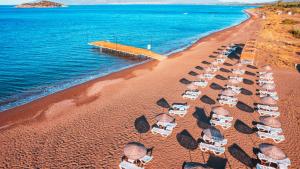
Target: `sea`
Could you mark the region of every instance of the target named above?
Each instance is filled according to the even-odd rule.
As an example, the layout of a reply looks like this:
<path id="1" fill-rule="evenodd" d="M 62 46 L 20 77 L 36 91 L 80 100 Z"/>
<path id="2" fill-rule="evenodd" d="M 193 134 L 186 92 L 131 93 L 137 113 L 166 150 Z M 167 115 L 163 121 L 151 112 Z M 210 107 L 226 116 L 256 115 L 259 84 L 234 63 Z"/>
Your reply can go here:
<path id="1" fill-rule="evenodd" d="M 111 73 L 134 66 L 143 62 L 103 54 L 87 43 L 95 41 L 108 41 L 145 48 L 150 45 L 152 50 L 160 54 L 168 55 L 185 49 L 199 39 L 212 33 L 238 24 L 250 17 L 243 11 L 254 6 L 205 5 L 89 5 L 87 6 L 70 6 L 66 8 L 31 9 L 20 9 L 13 6 L 0 6 L 0 112 L 16 107 L 65 89 Z"/>

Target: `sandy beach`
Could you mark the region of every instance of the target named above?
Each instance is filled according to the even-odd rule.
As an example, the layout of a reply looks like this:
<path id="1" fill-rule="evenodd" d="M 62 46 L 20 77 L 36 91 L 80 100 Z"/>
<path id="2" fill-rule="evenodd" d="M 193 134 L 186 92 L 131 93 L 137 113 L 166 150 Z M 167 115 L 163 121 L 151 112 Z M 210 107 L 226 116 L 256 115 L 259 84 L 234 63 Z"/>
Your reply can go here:
<path id="1" fill-rule="evenodd" d="M 212 154 L 204 153 L 198 149 L 191 151 L 185 148 L 179 143 L 177 138 L 179 133 L 188 133 L 197 140 L 202 132 L 201 123 L 205 116 L 209 116 L 212 107 L 198 99 L 194 101 L 185 100 L 180 96 L 186 89 L 186 85 L 181 83 L 182 79 L 195 80 L 197 79 L 188 72 L 202 73 L 195 66 L 207 67 L 207 62 L 212 62 L 217 51 L 224 46 L 234 43 L 241 44 L 252 38 L 257 38 L 258 33 L 262 28 L 263 21 L 255 14 L 251 12 L 251 18 L 239 25 L 212 34 L 202 39 L 184 51 L 175 54 L 163 61 L 152 61 L 118 72 L 109 75 L 57 93 L 16 108 L 0 113 L 0 168 L 117 168 L 123 154 L 124 145 L 131 141 L 141 142 L 147 147 L 153 147 L 153 159 L 145 168 L 154 169 L 181 168 L 184 162 L 214 163 L 219 166 L 225 163 L 227 169 L 249 168 L 233 157 L 227 149 L 233 145 L 238 145 L 252 158 L 256 158 L 252 148 L 257 148 L 260 143 L 274 143 L 269 140 L 261 140 L 254 134 L 248 135 L 240 133 L 234 127 L 221 131 L 228 140 L 225 153 L 217 159 Z M 291 160 L 292 164 L 291 168 L 297 168 L 300 164 L 299 123 L 300 116 L 298 113 L 300 105 L 300 74 L 291 68 L 287 70 L 272 62 L 268 62 L 272 66 L 278 94 L 280 98 L 278 105 L 281 113 L 280 119 L 286 140 L 278 144 Z M 141 134 L 135 129 L 135 121 L 140 117 L 144 116 L 151 125 L 155 123 L 155 116 L 168 110 L 157 105 L 157 101 L 163 98 L 170 104 L 177 102 L 187 102 L 191 107 L 184 118 L 176 117 L 177 126 L 170 137 L 164 138 L 149 132 Z M 239 120 L 252 127 L 252 122 L 259 119 L 258 112 L 248 113 L 237 108 L 228 108 L 235 120 Z M 215 101 L 220 91 L 209 88 L 211 82 L 224 86 L 226 81 L 214 78 L 205 89 L 201 89 L 202 96 L 206 95 Z M 253 103 L 259 102 L 259 97 L 254 96 L 239 95 L 239 101 L 253 107 Z M 255 83 L 251 85 L 242 84 L 244 88 L 254 93 L 258 87 Z M 221 67 L 232 70 L 235 60 L 227 60 L 227 64 Z M 260 67 L 267 63 L 259 56 L 255 66 Z M 243 74 L 244 78 L 255 81 L 256 77 Z M 259 69 L 253 69 L 245 66 L 245 70 L 256 73 Z M 218 71 L 217 74 L 227 77 L 228 73 Z"/>

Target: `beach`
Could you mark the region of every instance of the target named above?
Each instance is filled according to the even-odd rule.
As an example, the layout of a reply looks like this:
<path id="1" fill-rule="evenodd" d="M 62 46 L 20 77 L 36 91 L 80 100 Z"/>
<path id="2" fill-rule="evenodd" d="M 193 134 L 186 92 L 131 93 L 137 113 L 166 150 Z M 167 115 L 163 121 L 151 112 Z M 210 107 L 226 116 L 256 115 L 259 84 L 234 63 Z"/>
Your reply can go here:
<path id="1" fill-rule="evenodd" d="M 234 43 L 244 43 L 248 40 L 256 37 L 258 32 L 261 28 L 262 21 L 255 13 L 251 13 L 251 18 L 241 24 L 212 34 L 203 38 L 185 50 L 174 54 L 164 61 L 152 61 L 108 75 L 62 91 L 13 109 L 0 113 L 0 147 L 1 151 L 0 160 L 0 168 L 117 168 L 123 154 L 124 145 L 131 141 L 141 142 L 147 147 L 153 147 L 153 160 L 145 167 L 154 169 L 163 168 L 181 168 L 184 162 L 195 162 L 204 163 L 215 160 L 209 153 L 203 153 L 198 149 L 190 151 L 180 145 L 177 139 L 178 133 L 187 132 L 194 138 L 198 139 L 202 130 L 199 126 L 199 114 L 203 108 L 205 115 L 209 116 L 211 106 L 197 100 L 188 102 L 191 107 L 184 118 L 176 117 L 177 126 L 170 137 L 165 138 L 155 135 L 150 132 L 139 134 L 135 128 L 135 120 L 144 115 L 150 125 L 155 124 L 155 116 L 168 110 L 157 105 L 157 101 L 163 98 L 170 104 L 176 102 L 185 102 L 180 95 L 186 90 L 186 86 L 179 81 L 182 79 L 195 80 L 194 76 L 187 74 L 191 71 L 201 73 L 194 67 L 199 66 L 205 67 L 205 61 L 211 62 L 215 59 L 208 57 L 222 47 Z M 294 70 L 285 70 L 270 62 L 273 69 L 277 92 L 280 96 L 279 107 L 281 114 L 280 119 L 286 140 L 278 145 L 285 152 L 292 162 L 291 168 L 297 168 L 300 164 L 299 157 L 300 147 L 298 141 L 300 137 L 299 130 L 299 113 L 300 87 L 299 73 Z M 228 152 L 228 147 L 236 144 L 240 147 L 252 158 L 256 158 L 252 150 L 261 143 L 273 143 L 268 140 L 261 140 L 255 135 L 246 135 L 239 132 L 232 126 L 231 129 L 221 131 L 228 140 L 225 153 L 220 156 L 224 161 L 214 161 L 221 165 L 225 160 L 226 168 L 248 168 Z M 257 112 L 251 113 L 244 112 L 236 108 L 228 108 L 235 120 L 240 120 L 252 127 L 252 121 L 257 121 L 259 116 Z M 258 97 L 241 95 L 238 99 L 250 106 L 259 101 Z M 215 100 L 220 92 L 207 87 L 202 90 L 202 95 L 206 95 Z M 257 85 L 242 84 L 246 89 L 255 93 Z M 264 65 L 263 58 L 259 57 L 256 66 L 260 67 Z M 225 86 L 225 81 L 214 79 L 209 85 L 213 82 Z M 258 69 L 244 68 L 251 72 L 256 72 Z M 254 82 L 256 77 L 244 76 Z M 218 72 L 219 75 L 228 76 L 223 72 Z M 235 64 L 234 60 L 227 60 L 231 64 Z M 224 68 L 231 69 L 231 66 L 224 66 Z"/>

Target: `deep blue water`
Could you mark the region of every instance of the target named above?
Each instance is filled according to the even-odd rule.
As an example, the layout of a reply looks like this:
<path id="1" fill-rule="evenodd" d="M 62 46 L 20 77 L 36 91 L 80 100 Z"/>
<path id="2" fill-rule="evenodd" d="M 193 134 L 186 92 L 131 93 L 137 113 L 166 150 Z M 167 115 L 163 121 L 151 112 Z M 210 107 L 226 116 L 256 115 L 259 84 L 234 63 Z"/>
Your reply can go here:
<path id="1" fill-rule="evenodd" d="M 193 5 L 101 5 L 97 6 L 71 6 L 67 8 L 45 9 L 17 9 L 10 6 L 0 6 L 0 111 L 20 105 L 69 87 L 139 63 L 138 62 L 100 54 L 91 47 L 88 42 L 100 40 L 116 41 L 120 43 L 146 48 L 147 44 L 152 44 L 152 50 L 162 54 L 166 54 L 186 47 L 196 40 L 210 33 L 239 23 L 248 17 L 243 11 L 250 6 L 215 6 Z"/>

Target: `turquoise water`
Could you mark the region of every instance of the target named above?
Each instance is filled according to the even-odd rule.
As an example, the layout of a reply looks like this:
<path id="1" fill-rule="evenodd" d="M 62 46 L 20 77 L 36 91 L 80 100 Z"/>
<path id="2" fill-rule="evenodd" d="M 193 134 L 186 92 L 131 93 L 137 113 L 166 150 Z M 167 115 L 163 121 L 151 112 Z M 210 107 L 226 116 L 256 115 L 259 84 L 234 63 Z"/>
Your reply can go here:
<path id="1" fill-rule="evenodd" d="M 71 6 L 67 8 L 45 9 L 17 9 L 10 6 L 0 6 L 0 101 L 0 112 L 61 90 L 107 74 L 116 71 L 138 64 L 139 62 L 101 54 L 91 47 L 87 42 L 102 40 L 106 40 L 144 48 L 151 43 L 153 51 L 163 54 L 167 54 L 185 48 L 198 39 L 210 33 L 239 23 L 249 17 L 242 11 L 250 6 L 215 6 L 193 5 L 101 5 L 97 6 Z"/>

